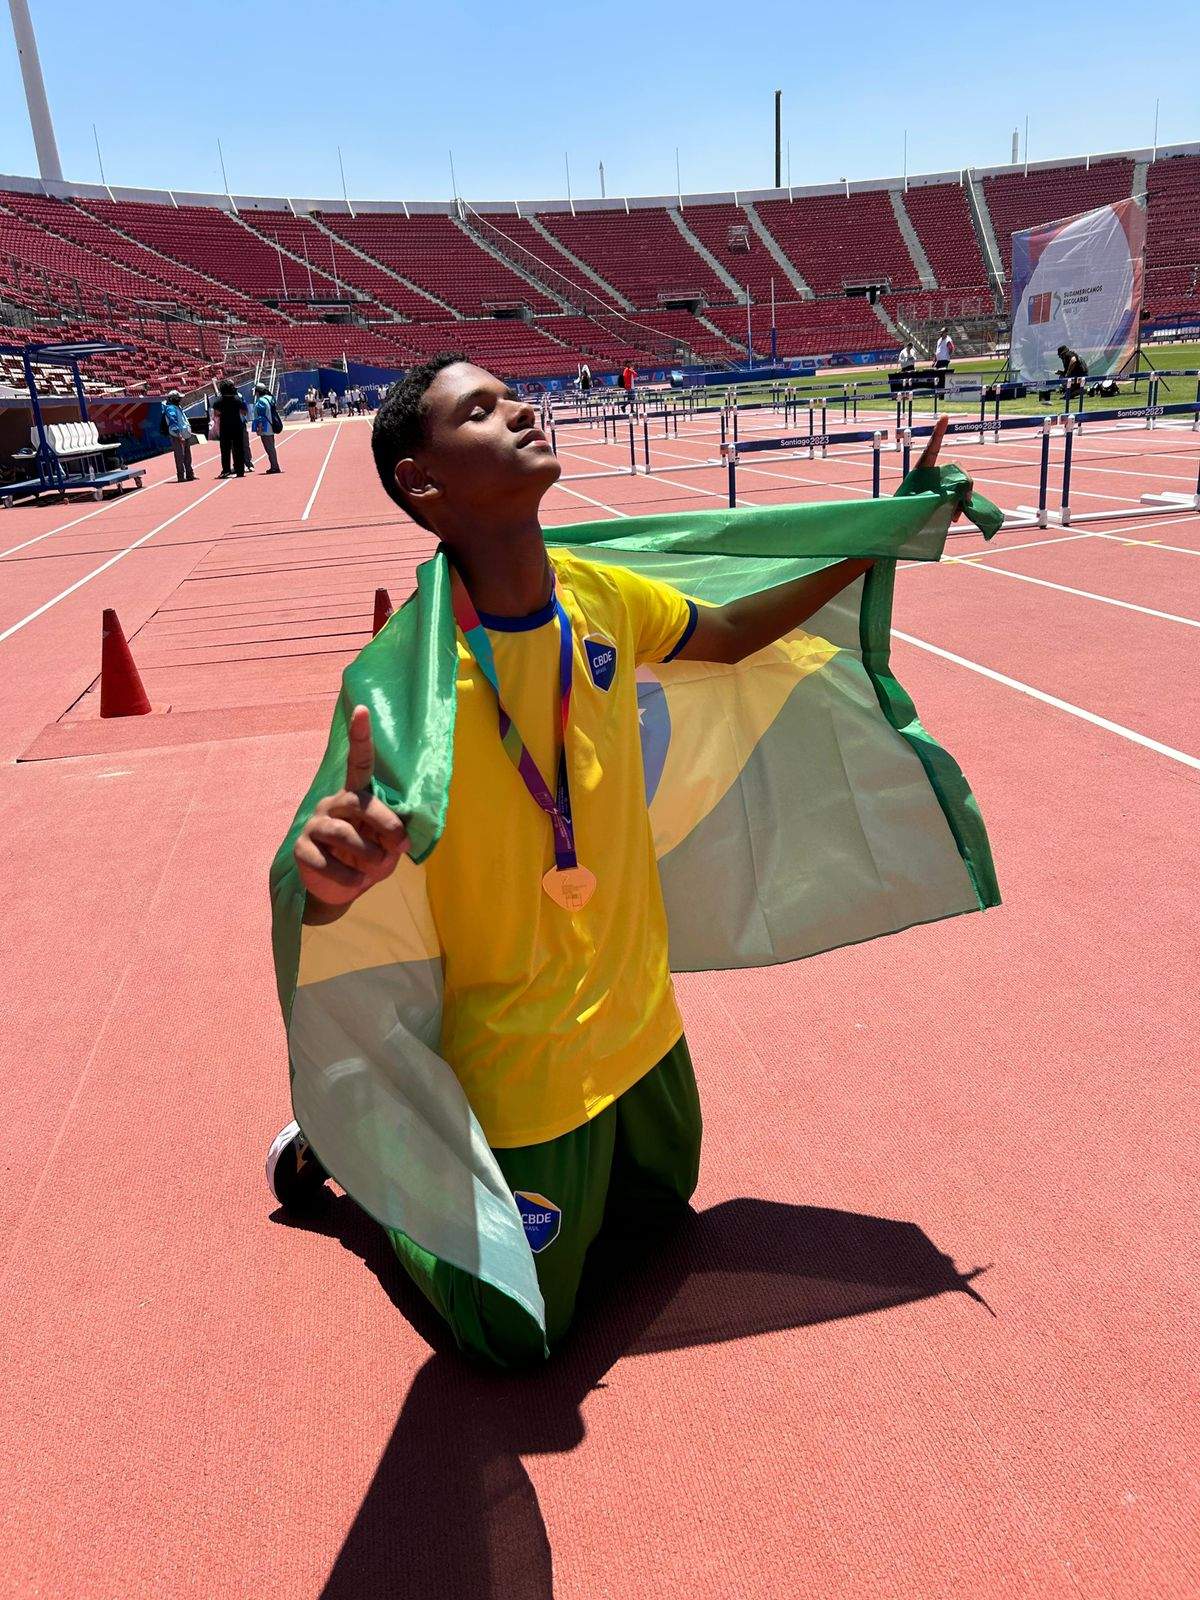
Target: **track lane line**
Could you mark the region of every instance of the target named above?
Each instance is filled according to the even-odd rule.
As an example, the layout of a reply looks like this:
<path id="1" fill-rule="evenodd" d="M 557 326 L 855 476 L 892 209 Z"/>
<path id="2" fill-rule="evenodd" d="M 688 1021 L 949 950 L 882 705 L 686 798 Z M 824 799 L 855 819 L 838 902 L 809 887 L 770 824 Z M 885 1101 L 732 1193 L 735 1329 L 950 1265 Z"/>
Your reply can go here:
<path id="1" fill-rule="evenodd" d="M 300 520 L 303 522 L 308 520 L 314 504 L 335 446 L 340 435 L 343 423 L 339 422 L 314 484 L 312 492 Z"/>
<path id="2" fill-rule="evenodd" d="M 967 566 L 1011 579 L 1049 588 L 1075 596 L 1129 610 L 1163 620 L 1167 620 L 1200 629 L 1200 619 L 1193 619 L 1089 591 L 1085 591 L 1031 575 L 996 567 L 982 567 L 975 560 L 958 557 L 948 557 L 948 563 Z"/>
<path id="3" fill-rule="evenodd" d="M 100 565 L 52 598 L 0 633 L 0 645 L 6 641 L 30 623 L 142 546 L 158 533 L 175 523 L 222 489 L 235 479 L 227 479 L 219 482 L 212 488 Z"/>
<path id="4" fill-rule="evenodd" d="M 628 518 L 628 513 L 598 500 L 559 481 L 553 487 L 569 494 L 589 504 L 605 510 L 620 518 Z M 559 525 L 569 530 L 570 524 Z"/>
<path id="5" fill-rule="evenodd" d="M 909 634 L 893 629 L 892 637 L 987 678 L 1042 703 L 1067 713 L 1200 772 L 1200 758 L 1183 752 L 1104 717 L 973 661 Z"/>
<path id="6" fill-rule="evenodd" d="M 129 505 L 132 496 L 123 492 L 114 496 L 102 506 L 0 552 L 1 560 L 45 539 L 98 516 L 121 504 Z M 134 493 L 144 493 L 177 481 L 173 475 L 148 483 Z M 199 465 L 206 464 L 202 460 Z M 205 461 L 213 459 L 206 457 Z"/>

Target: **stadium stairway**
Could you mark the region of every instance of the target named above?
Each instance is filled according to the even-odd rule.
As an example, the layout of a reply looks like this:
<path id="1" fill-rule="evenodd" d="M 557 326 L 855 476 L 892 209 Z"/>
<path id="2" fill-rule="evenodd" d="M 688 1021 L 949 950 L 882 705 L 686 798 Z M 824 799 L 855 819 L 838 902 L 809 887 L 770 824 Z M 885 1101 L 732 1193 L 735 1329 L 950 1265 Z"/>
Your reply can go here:
<path id="1" fill-rule="evenodd" d="M 742 288 L 713 253 L 709 250 L 689 227 L 680 209 L 668 207 L 668 214 L 685 241 L 706 263 L 726 286 L 737 303 L 744 303 L 746 296 Z"/>
<path id="2" fill-rule="evenodd" d="M 802 299 L 811 300 L 815 298 L 813 290 L 796 266 L 791 261 L 756 210 L 752 203 L 745 202 L 745 211 L 750 224 L 773 258 L 780 267 L 788 281 L 796 290 Z"/>
<path id="3" fill-rule="evenodd" d="M 923 289 L 936 289 L 938 285 L 933 269 L 905 207 L 903 193 L 897 189 L 889 189 L 889 195 L 897 224 L 917 270 Z"/>
<path id="4" fill-rule="evenodd" d="M 483 229 L 473 226 L 468 218 L 452 214 L 451 220 L 467 237 L 472 244 L 483 250 L 497 261 L 526 282 L 536 291 L 549 299 L 565 312 L 573 309 L 565 297 L 543 278 L 535 276 L 527 265 L 516 259 L 516 249 L 506 253 L 491 239 L 486 236 Z"/>
<path id="5" fill-rule="evenodd" d="M 324 295 L 328 291 L 328 298 L 347 299 L 351 303 L 381 314 L 389 320 L 398 320 L 398 313 L 358 287 L 346 282 L 334 281 L 327 270 L 315 266 L 292 249 L 277 236 L 255 226 L 240 211 L 233 215 L 237 222 L 258 240 L 274 248 L 302 268 Z"/>
<path id="6" fill-rule="evenodd" d="M 307 213 L 308 220 L 339 248 L 348 252 L 370 267 L 395 281 L 419 299 L 428 301 L 451 319 L 460 320 L 463 314 L 428 289 L 416 284 L 389 265 L 373 257 L 352 241 L 343 237 L 329 228 L 318 213 Z M 404 319 L 405 313 L 400 311 L 399 315 Z"/>
<path id="7" fill-rule="evenodd" d="M 719 327 L 708 317 L 702 313 L 696 313 L 696 320 L 724 342 L 732 352 L 740 353 L 744 352 L 744 346 L 734 341 L 727 332 Z"/>
<path id="8" fill-rule="evenodd" d="M 982 186 L 969 169 L 966 174 L 966 192 L 970 213 L 995 304 L 998 308 L 1005 304 L 1005 278 L 1001 254 Z"/>
<path id="9" fill-rule="evenodd" d="M 528 221 L 549 246 L 563 254 L 581 272 L 590 279 L 625 311 L 635 310 L 634 304 L 621 293 L 588 263 L 578 256 L 564 243 L 553 235 L 536 216 L 528 216 Z"/>

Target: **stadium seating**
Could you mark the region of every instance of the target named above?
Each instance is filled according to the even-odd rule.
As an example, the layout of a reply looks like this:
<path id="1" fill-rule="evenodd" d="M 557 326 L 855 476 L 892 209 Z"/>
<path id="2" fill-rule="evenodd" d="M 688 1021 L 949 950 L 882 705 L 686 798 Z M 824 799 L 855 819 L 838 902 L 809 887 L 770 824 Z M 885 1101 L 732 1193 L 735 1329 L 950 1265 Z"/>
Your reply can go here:
<path id="1" fill-rule="evenodd" d="M 777 300 L 796 298 L 796 289 L 749 222 L 744 208 L 730 204 L 700 205 L 686 204 L 683 214 L 686 225 L 721 264 L 739 286 L 748 288 L 753 300 L 769 300 L 773 279 Z M 732 297 L 727 289 L 721 298 L 727 301 Z"/>
<path id="2" fill-rule="evenodd" d="M 518 265 L 527 266 L 536 277 L 541 269 L 550 275 L 541 279 L 556 291 L 563 289 L 562 280 L 584 291 L 589 307 L 597 299 L 616 308 L 619 303 L 615 296 L 580 269 L 572 258 L 545 238 L 528 219 L 507 213 L 485 215 L 478 223 L 501 251 L 509 241 L 534 260 L 530 262 L 522 255 L 518 255 Z M 503 235 L 503 239 L 496 238 L 491 230 Z"/>
<path id="3" fill-rule="evenodd" d="M 1062 219 L 1130 196 L 1134 164 L 1128 160 L 1109 160 L 1083 165 L 1009 173 L 983 178 L 982 187 L 1001 254 L 1006 279 L 1011 273 L 1011 233 Z"/>
<path id="4" fill-rule="evenodd" d="M 713 303 L 728 302 L 732 297 L 729 289 L 684 238 L 663 208 L 636 209 L 627 214 L 622 210 L 539 213 L 538 220 L 574 254 L 587 263 L 640 310 L 659 307 L 663 297 L 704 294 Z"/>
<path id="5" fill-rule="evenodd" d="M 365 259 L 342 240 L 335 240 L 329 231 L 306 217 L 298 217 L 288 212 L 255 209 L 243 212 L 243 220 L 269 240 L 275 239 L 294 255 L 307 258 L 308 263 L 333 278 L 335 289 L 344 295 L 346 286 L 369 298 L 377 305 L 411 318 L 445 318 L 445 309 L 427 296 L 411 288 L 380 266 Z"/>
<path id="6" fill-rule="evenodd" d="M 89 363 L 86 382 L 94 392 L 203 386 L 229 363 L 244 366 L 257 343 L 298 365 L 352 361 L 397 368 L 444 349 L 459 349 L 510 377 L 570 373 L 585 358 L 597 374 L 625 365 L 661 367 L 685 349 L 702 361 L 735 361 L 746 340 L 746 314 L 735 290 L 687 240 L 663 204 L 538 213 L 539 226 L 512 210 L 467 217 L 509 266 L 446 212 L 367 211 L 307 216 L 263 204 L 234 216 L 218 205 L 176 205 L 157 200 L 60 199 L 23 191 L 0 193 L 0 321 L 16 324 L 11 338 L 110 338 L 131 347 Z M 882 308 L 909 326 L 991 315 L 990 292 L 964 189 L 957 182 L 911 183 L 901 199 L 936 276 L 937 290 L 923 290 L 885 188 L 755 201 L 759 218 L 819 298 L 803 301 L 737 203 L 683 204 L 684 225 L 753 301 L 751 321 L 756 357 L 769 353 L 769 298 L 774 277 L 781 357 L 890 349 L 895 338 L 866 300 L 843 294 L 847 283 L 890 283 Z M 1149 165 L 1146 314 L 1160 321 L 1200 317 L 1200 155 L 1165 155 Z M 1134 160 L 1115 156 L 1101 161 L 997 172 L 979 183 L 1008 270 L 1011 233 L 1129 195 Z M 663 303 L 691 293 L 708 300 L 702 319 Z M 567 312 L 534 279 L 595 314 Z M 533 320 L 493 314 L 519 303 Z M 572 257 L 586 263 L 612 290 L 592 279 Z M 622 313 L 615 293 L 637 308 Z M 4 367 L 0 383 L 21 378 Z"/>
<path id="7" fill-rule="evenodd" d="M 355 217 L 331 214 L 322 218 L 326 226 L 374 260 L 380 262 L 445 303 L 441 306 L 432 304 L 419 313 L 429 320 L 447 317 L 445 306 L 469 316 L 484 316 L 494 305 L 518 303 L 540 312 L 556 311 L 557 305 L 524 278 L 484 250 L 446 214 L 421 214 L 407 218 L 395 212 L 361 212 Z"/>
<path id="8" fill-rule="evenodd" d="M 799 197 L 755 203 L 760 218 L 817 295 L 841 294 L 847 285 L 888 282 L 892 289 L 921 288 L 919 276 L 902 236 L 886 189 Z"/>
<path id="9" fill-rule="evenodd" d="M 909 187 L 903 196 L 903 204 L 929 261 L 938 285 L 943 289 L 985 287 L 988 283 L 988 274 L 977 241 L 964 189 L 958 184 L 934 184 Z"/>
<path id="10" fill-rule="evenodd" d="M 1148 226 L 1144 307 L 1147 317 L 1173 317 L 1191 320 L 1200 319 L 1200 156 L 1181 156 L 1154 161 L 1148 172 Z"/>
<path id="11" fill-rule="evenodd" d="M 776 302 L 777 353 L 781 358 L 895 348 L 898 344 L 864 298 Z M 705 315 L 744 351 L 746 339 L 747 316 L 745 307 L 712 308 Z M 769 304 L 757 302 L 751 309 L 752 342 L 756 356 L 769 356 L 771 319 Z"/>

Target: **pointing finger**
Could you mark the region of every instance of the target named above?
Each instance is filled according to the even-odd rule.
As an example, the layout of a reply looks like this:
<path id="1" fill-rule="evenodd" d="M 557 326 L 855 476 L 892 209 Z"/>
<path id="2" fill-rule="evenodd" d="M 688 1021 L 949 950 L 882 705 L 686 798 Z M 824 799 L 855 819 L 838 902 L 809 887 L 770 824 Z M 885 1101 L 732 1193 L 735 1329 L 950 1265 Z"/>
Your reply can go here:
<path id="1" fill-rule="evenodd" d="M 346 776 L 346 789 L 357 792 L 369 787 L 374 767 L 374 753 L 370 711 L 367 707 L 360 705 L 354 708 L 350 723 Z"/>
<path id="2" fill-rule="evenodd" d="M 942 442 L 949 424 L 949 415 L 944 413 L 935 423 L 933 431 L 917 464 L 918 470 L 935 467 Z"/>

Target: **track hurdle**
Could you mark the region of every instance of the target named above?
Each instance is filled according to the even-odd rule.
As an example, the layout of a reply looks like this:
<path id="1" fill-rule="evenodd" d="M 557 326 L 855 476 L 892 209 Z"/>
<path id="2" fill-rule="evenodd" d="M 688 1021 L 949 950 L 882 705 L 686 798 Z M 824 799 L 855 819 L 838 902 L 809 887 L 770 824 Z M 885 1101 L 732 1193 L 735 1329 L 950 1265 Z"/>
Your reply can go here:
<path id="1" fill-rule="evenodd" d="M 1018 506 L 1015 512 L 1005 510 L 1006 527 L 1047 526 L 1052 513 L 1047 511 L 1051 434 L 1057 418 L 1051 417 L 1021 416 L 999 419 L 993 425 L 999 433 L 1037 428 L 1042 430 L 1038 507 Z M 933 434 L 935 424 L 904 428 L 902 443 L 903 450 L 902 463 L 904 477 L 910 469 L 910 453 L 913 439 L 927 438 Z M 972 417 L 963 417 L 950 420 L 946 434 L 980 434 L 981 447 L 985 443 L 978 419 Z"/>
<path id="2" fill-rule="evenodd" d="M 1075 437 L 1083 431 L 1077 413 L 1067 413 L 1060 419 L 1064 441 L 1062 472 L 1058 508 L 1047 511 L 1043 503 L 1036 509 L 1020 505 L 1017 512 L 1037 517 L 1038 526 L 1056 525 L 1066 527 L 1084 523 L 1135 519 L 1160 515 L 1165 510 L 1191 511 L 1200 509 L 1200 466 L 1198 470 L 1196 493 L 1190 494 L 1168 491 L 1141 494 L 1141 505 L 1124 509 L 1075 513 L 1070 504 Z M 1110 411 L 1087 413 L 1088 422 L 1140 415 L 1142 411 L 1154 411 L 1156 415 L 1191 415 L 1194 423 L 1200 412 L 1200 402 L 1181 402 L 1151 407 L 1149 400 L 1145 408 L 1116 408 Z"/>
<path id="3" fill-rule="evenodd" d="M 732 509 L 737 503 L 737 467 L 739 459 L 747 455 L 781 451 L 808 451 L 811 460 L 813 447 L 821 446 L 824 454 L 826 446 L 869 442 L 872 453 L 872 498 L 880 498 L 880 457 L 882 444 L 887 438 L 887 430 L 859 430 L 838 433 L 817 433 L 786 435 L 776 439 L 752 440 L 739 444 L 736 440 L 721 444 L 721 455 L 727 466 L 729 504 Z"/>

